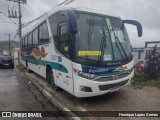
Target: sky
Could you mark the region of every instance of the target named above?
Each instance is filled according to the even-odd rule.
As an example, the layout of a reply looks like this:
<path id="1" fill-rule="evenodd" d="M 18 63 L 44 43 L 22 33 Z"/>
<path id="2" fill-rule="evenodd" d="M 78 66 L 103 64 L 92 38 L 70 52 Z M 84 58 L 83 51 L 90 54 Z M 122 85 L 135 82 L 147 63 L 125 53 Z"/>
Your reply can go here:
<path id="1" fill-rule="evenodd" d="M 107 14 L 115 16 L 119 16 L 123 19 L 130 19 L 139 21 L 142 24 L 143 28 L 143 37 L 138 38 L 136 27 L 130 25 L 126 25 L 131 42 L 132 46 L 135 47 L 144 47 L 145 43 L 145 41 L 160 41 L 160 21 L 159 23 L 160 17 L 160 11 L 159 7 L 160 3 L 160 0 L 76 0 L 75 6 L 76 5 L 80 7 L 85 7 L 97 9 L 101 10 L 106 11 Z M 52 8 L 64 0 L 27 0 L 27 5 L 22 6 L 23 13 L 22 11 L 23 16 L 22 23 L 26 23 L 30 21 L 48 11 Z M 12 34 L 11 39 L 13 39 L 17 31 L 18 27 L 4 15 L 0 13 L 0 41 L 4 40 L 8 40 L 8 36 L 3 35 L 7 33 Z M 16 3 L 10 2 L 6 2 L 6 0 L 0 0 L 0 12 L 4 12 L 7 16 L 8 12 L 8 7 L 11 11 L 13 7 L 14 5 L 14 9 L 17 9 Z M 30 26 L 23 28 L 23 34 L 29 30 Z M 17 20 L 13 19 L 16 23 L 17 23 Z M 17 36 L 15 40 L 19 40 Z"/>

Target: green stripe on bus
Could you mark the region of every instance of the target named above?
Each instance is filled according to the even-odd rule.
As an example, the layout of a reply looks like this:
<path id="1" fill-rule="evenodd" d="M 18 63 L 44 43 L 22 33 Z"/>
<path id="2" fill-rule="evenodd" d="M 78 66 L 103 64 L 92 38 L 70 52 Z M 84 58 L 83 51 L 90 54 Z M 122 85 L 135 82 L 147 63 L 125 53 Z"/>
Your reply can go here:
<path id="1" fill-rule="evenodd" d="M 26 60 L 31 63 L 38 65 L 46 66 L 49 65 L 53 68 L 51 69 L 53 69 L 66 73 L 68 73 L 68 71 L 66 67 L 61 64 L 53 62 L 45 61 L 33 59 L 30 59 L 26 58 L 28 59 L 22 58 L 22 60 L 26 61 Z"/>

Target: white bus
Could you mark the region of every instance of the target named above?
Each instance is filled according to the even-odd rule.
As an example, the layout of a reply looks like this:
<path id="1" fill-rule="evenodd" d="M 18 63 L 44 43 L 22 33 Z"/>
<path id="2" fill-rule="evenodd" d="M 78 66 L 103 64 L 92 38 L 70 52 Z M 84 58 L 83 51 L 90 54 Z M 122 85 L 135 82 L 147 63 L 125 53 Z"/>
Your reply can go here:
<path id="1" fill-rule="evenodd" d="M 107 93 L 116 91 L 125 86 L 131 83 L 134 75 L 134 64 L 130 41 L 124 24 L 131 24 L 136 26 L 138 31 L 138 36 L 141 37 L 142 35 L 142 27 L 140 23 L 136 21 L 132 20 L 122 20 L 121 18 L 107 15 L 108 14 L 101 11 L 91 9 L 87 9 L 78 7 L 71 7 L 68 5 L 62 5 L 55 8 L 46 14 L 42 20 L 28 33 L 21 39 L 21 52 L 22 62 L 26 67 L 28 71 L 33 71 L 38 74 L 45 78 L 52 84 L 54 89 L 57 90 L 61 88 L 68 92 L 77 97 L 88 97 L 102 95 Z"/>

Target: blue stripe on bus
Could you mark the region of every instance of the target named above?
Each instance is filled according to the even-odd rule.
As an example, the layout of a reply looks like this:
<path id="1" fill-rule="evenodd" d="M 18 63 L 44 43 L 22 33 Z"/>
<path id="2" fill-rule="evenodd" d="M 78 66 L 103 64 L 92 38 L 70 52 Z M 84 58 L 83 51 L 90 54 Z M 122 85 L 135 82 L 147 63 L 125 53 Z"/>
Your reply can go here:
<path id="1" fill-rule="evenodd" d="M 31 63 L 38 65 L 46 66 L 49 65 L 53 68 L 51 69 L 53 69 L 66 73 L 68 73 L 68 71 L 66 67 L 61 64 L 53 62 L 45 61 L 39 60 L 28 58 L 22 58 L 22 60 L 26 61 L 26 60 Z"/>

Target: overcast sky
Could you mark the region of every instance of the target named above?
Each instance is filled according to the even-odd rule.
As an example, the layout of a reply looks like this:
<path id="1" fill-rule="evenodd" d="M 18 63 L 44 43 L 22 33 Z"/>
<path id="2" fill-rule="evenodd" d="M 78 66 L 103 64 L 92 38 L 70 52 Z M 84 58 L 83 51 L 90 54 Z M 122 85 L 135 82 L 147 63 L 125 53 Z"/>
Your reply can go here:
<path id="1" fill-rule="evenodd" d="M 133 19 L 138 21 L 142 24 L 143 28 L 143 37 L 139 38 L 137 36 L 137 32 L 135 27 L 133 26 L 127 25 L 128 32 L 131 40 L 131 44 L 135 47 L 144 47 L 145 40 L 146 41 L 160 41 L 160 21 L 159 23 L 160 17 L 160 11 L 159 7 L 160 3 L 160 0 L 77 0 L 77 2 L 75 5 L 92 8 L 103 10 L 108 12 L 107 13 L 115 16 L 119 16 L 123 19 Z M 21 22 L 25 23 L 39 16 L 49 10 L 54 6 L 64 0 L 27 0 L 27 5 L 23 7 L 23 21 Z M 8 37 L 3 35 L 6 33 L 11 33 L 12 35 L 12 40 L 15 34 L 16 34 L 17 26 L 13 24 L 10 20 L 0 13 L 0 41 L 4 40 L 8 40 Z M 14 9 L 18 9 L 17 8 L 16 4 L 13 4 L 13 2 L 8 3 L 6 0 L 0 0 L 0 11 L 5 13 L 8 14 L 8 6 L 11 11 L 14 5 Z M 24 28 L 23 31 L 25 32 L 30 28 Z M 4 22 L 8 22 L 5 25 Z M 17 22 L 16 20 L 13 21 Z"/>

